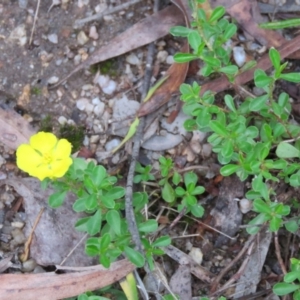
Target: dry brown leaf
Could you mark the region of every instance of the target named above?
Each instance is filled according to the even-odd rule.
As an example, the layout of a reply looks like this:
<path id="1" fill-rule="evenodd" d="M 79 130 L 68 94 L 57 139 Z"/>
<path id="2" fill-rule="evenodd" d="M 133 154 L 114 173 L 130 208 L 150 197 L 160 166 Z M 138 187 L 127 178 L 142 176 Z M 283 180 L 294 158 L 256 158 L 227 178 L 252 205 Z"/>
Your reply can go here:
<path id="1" fill-rule="evenodd" d="M 30 84 L 26 84 L 23 88 L 22 91 L 22 93 L 18 99 L 18 105 L 25 107 L 26 107 L 26 104 L 27 106 L 30 100 L 31 91 Z"/>
<path id="2" fill-rule="evenodd" d="M 35 299 L 44 300 L 53 300 L 66 298 L 76 296 L 84 292 L 99 289 L 118 281 L 134 270 L 135 266 L 125 259 L 113 263 L 109 269 L 105 269 L 102 265 L 95 266 L 93 270 L 89 268 L 85 271 L 58 275 L 53 272 L 49 273 L 35 274 L 6 274 L 0 275 L 0 291 L 1 299 L 18 300 L 31 300 Z"/>
<path id="3" fill-rule="evenodd" d="M 53 265 L 60 264 L 77 245 L 78 246 L 66 261 L 65 265 L 70 266 L 89 266 L 97 263 L 97 259 L 89 257 L 85 254 L 84 247 L 84 241 L 78 245 L 83 237 L 84 233 L 76 231 L 74 226 L 78 218 L 86 215 L 73 212 L 72 205 L 75 201 L 75 197 L 72 193 L 67 194 L 64 205 L 56 209 L 50 208 L 47 203 L 48 196 L 54 192 L 50 188 L 46 190 L 41 190 L 40 183 L 37 179 L 31 178 L 16 178 L 5 180 L 0 183 L 12 186 L 18 194 L 22 196 L 24 200 L 24 207 L 27 217 L 26 225 L 24 231 L 26 237 L 29 237 L 34 224 L 41 209 L 45 209 L 35 229 L 30 248 L 30 256 L 36 260 L 39 265 Z"/>
<path id="4" fill-rule="evenodd" d="M 14 150 L 16 150 L 20 144 L 24 143 L 28 143 L 31 136 L 37 132 L 35 131 L 27 121 L 13 110 L 4 110 L 0 107 L 0 141 L 5 145 Z"/>
<path id="5" fill-rule="evenodd" d="M 183 22 L 184 20 L 181 11 L 175 6 L 169 6 L 164 9 L 142 20 L 135 24 L 130 28 L 113 39 L 106 45 L 95 51 L 89 58 L 79 65 L 71 72 L 51 88 L 56 87 L 80 70 L 89 66 L 123 54 L 132 50 L 153 42 L 169 33 L 170 28 Z"/>

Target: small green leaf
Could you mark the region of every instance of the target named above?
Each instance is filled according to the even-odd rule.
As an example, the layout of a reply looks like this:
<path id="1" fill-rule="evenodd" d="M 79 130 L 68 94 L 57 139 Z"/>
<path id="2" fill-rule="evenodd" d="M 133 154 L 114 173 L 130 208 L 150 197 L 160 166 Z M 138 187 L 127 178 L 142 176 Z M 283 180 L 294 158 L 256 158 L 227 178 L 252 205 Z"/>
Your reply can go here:
<path id="1" fill-rule="evenodd" d="M 158 224 L 156 220 L 152 219 L 150 220 L 149 220 L 143 223 L 140 223 L 138 226 L 139 231 L 142 232 L 148 233 L 156 231 L 158 227 Z"/>
<path id="2" fill-rule="evenodd" d="M 220 122 L 216 120 L 213 120 L 209 122 L 209 125 L 212 130 L 219 135 L 223 137 L 229 136 L 228 135 L 228 133 L 225 126 Z"/>
<path id="3" fill-rule="evenodd" d="M 224 101 L 225 99 L 225 103 L 227 106 L 231 111 L 236 112 L 236 110 L 233 98 L 232 97 L 232 96 L 227 94 L 226 96 L 225 94 Z"/>
<path id="4" fill-rule="evenodd" d="M 221 67 L 221 63 L 220 60 L 214 57 L 208 56 L 204 56 L 206 57 L 202 57 L 203 61 L 207 63 L 210 67 L 215 68 L 219 68 Z M 175 58 L 174 59 L 175 61 Z"/>
<path id="5" fill-rule="evenodd" d="M 300 72 L 298 73 L 293 73 L 281 74 L 279 77 L 279 78 L 290 82 L 299 83 L 300 81 Z"/>
<path id="6" fill-rule="evenodd" d="M 114 232 L 118 235 L 122 234 L 121 233 L 121 220 L 119 212 L 115 210 L 109 210 L 106 214 L 106 220 Z"/>
<path id="7" fill-rule="evenodd" d="M 103 166 L 99 165 L 95 167 L 90 177 L 93 182 L 95 186 L 100 186 L 103 180 L 106 176 L 106 170 Z"/>
<path id="8" fill-rule="evenodd" d="M 273 80 L 271 77 L 267 76 L 265 72 L 263 70 L 257 69 L 256 69 L 254 73 L 254 81 L 256 86 L 260 88 L 264 88 L 268 86 Z"/>
<path id="9" fill-rule="evenodd" d="M 141 253 L 140 252 L 133 249 L 127 246 L 126 246 L 124 250 L 126 255 L 131 262 L 138 267 L 143 267 L 145 263 L 145 259 Z"/>
<path id="10" fill-rule="evenodd" d="M 223 6 L 219 6 L 215 8 L 209 18 L 209 22 L 212 23 L 218 20 L 224 15 L 226 11 L 224 7 Z"/>
<path id="11" fill-rule="evenodd" d="M 272 46 L 269 51 L 269 57 L 276 71 L 277 70 L 278 70 L 280 66 L 280 60 L 281 60 L 279 52 L 274 48 Z"/>
<path id="12" fill-rule="evenodd" d="M 300 285 L 293 284 L 281 282 L 282 283 L 278 283 L 273 286 L 273 293 L 279 296 L 281 296 L 289 294 L 295 291 L 300 288 Z"/>
<path id="13" fill-rule="evenodd" d="M 95 234 L 100 232 L 102 220 L 102 214 L 100 209 L 98 209 L 94 215 L 90 217 L 86 223 L 86 229 L 90 236 L 95 235 Z"/>
<path id="14" fill-rule="evenodd" d="M 51 194 L 49 197 L 48 202 L 50 207 L 55 208 L 60 207 L 62 205 L 67 193 L 66 191 L 62 191 L 64 192 L 59 192 Z"/>
<path id="15" fill-rule="evenodd" d="M 267 219 L 266 215 L 262 213 L 261 213 L 249 222 L 249 225 L 260 225 L 264 223 Z M 247 233 L 251 234 L 251 235 L 255 234 L 259 231 L 261 227 L 259 226 L 250 226 L 246 228 Z"/>
<path id="16" fill-rule="evenodd" d="M 198 58 L 196 55 L 188 53 L 176 53 L 174 56 L 174 61 L 178 63 L 184 63 L 194 60 Z"/>
<path id="17" fill-rule="evenodd" d="M 225 30 L 223 34 L 223 37 L 225 41 L 229 40 L 236 32 L 237 30 L 237 26 L 234 24 L 228 24 L 228 25 Z"/>
<path id="18" fill-rule="evenodd" d="M 271 209 L 268 204 L 264 201 L 260 199 L 255 199 L 253 202 L 253 207 L 256 212 L 269 214 L 271 213 Z"/>
<path id="19" fill-rule="evenodd" d="M 172 179 L 172 181 L 174 185 L 178 185 L 179 184 L 181 180 L 181 176 L 178 172 L 174 172 Z"/>
<path id="20" fill-rule="evenodd" d="M 199 195 L 204 193 L 205 192 L 205 188 L 201 186 L 199 186 L 195 187 L 195 188 L 192 192 L 191 194 L 194 195 Z"/>
<path id="21" fill-rule="evenodd" d="M 174 202 L 175 198 L 175 192 L 173 188 L 169 183 L 170 182 L 166 182 L 163 187 L 162 192 L 162 197 L 166 202 L 170 203 Z"/>
<path id="22" fill-rule="evenodd" d="M 200 218 L 204 215 L 204 209 L 201 205 L 197 204 L 195 205 L 190 208 L 191 210 L 191 212 L 195 217 Z"/>
<path id="23" fill-rule="evenodd" d="M 196 53 L 198 52 L 198 48 L 199 48 L 202 42 L 202 40 L 198 31 L 191 31 L 188 35 L 188 41 L 190 45 Z"/>
<path id="24" fill-rule="evenodd" d="M 278 231 L 281 226 L 282 222 L 282 219 L 278 217 L 273 217 L 270 221 L 270 227 L 269 227 L 271 232 L 274 232 Z"/>
<path id="25" fill-rule="evenodd" d="M 293 233 L 297 232 L 297 231 L 299 228 L 298 222 L 294 221 L 296 220 L 291 220 L 284 224 L 286 229 L 290 232 Z"/>
<path id="26" fill-rule="evenodd" d="M 230 66 L 223 67 L 219 69 L 219 72 L 229 75 L 236 75 L 238 71 L 238 67 L 234 65 L 230 65 Z"/>
<path id="27" fill-rule="evenodd" d="M 183 26 L 175 26 L 170 29 L 170 33 L 174 36 L 185 37 L 189 36 L 188 35 L 191 31 L 191 29 Z"/>
<path id="28" fill-rule="evenodd" d="M 252 111 L 259 111 L 263 109 L 266 105 L 266 103 L 268 99 L 268 95 L 264 95 L 260 96 L 256 98 L 252 99 L 251 103 L 250 101 L 249 109 Z"/>
<path id="29" fill-rule="evenodd" d="M 299 280 L 300 278 L 300 272 L 298 271 L 294 271 L 290 272 L 286 274 L 285 273 L 284 280 L 287 283 L 291 283 L 295 281 L 295 280 Z"/>
<path id="30" fill-rule="evenodd" d="M 222 156 L 228 158 L 226 157 L 230 158 L 232 157 L 234 148 L 232 140 L 228 139 L 226 140 L 225 140 L 222 146 L 222 148 L 221 152 Z"/>
<path id="31" fill-rule="evenodd" d="M 239 169 L 240 169 L 240 166 L 239 165 L 229 164 L 227 165 L 222 167 L 220 170 L 221 175 L 225 176 L 229 176 L 233 174 Z"/>
<path id="32" fill-rule="evenodd" d="M 285 142 L 280 142 L 276 150 L 276 155 L 280 158 L 290 158 L 299 157 L 300 155 L 300 151 L 296 148 L 290 144 Z"/>
<path id="33" fill-rule="evenodd" d="M 167 246 L 171 244 L 171 238 L 168 236 L 162 236 L 158 238 L 152 243 L 153 248 L 154 247 L 163 247 Z"/>

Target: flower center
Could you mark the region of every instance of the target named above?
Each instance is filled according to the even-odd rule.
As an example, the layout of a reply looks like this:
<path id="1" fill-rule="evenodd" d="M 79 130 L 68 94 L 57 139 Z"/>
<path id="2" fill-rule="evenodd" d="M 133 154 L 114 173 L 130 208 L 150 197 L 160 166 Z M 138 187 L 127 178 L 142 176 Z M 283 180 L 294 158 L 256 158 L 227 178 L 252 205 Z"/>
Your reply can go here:
<path id="1" fill-rule="evenodd" d="M 51 154 L 47 153 L 43 153 L 43 159 L 45 164 L 51 164 L 53 161 L 53 156 Z"/>

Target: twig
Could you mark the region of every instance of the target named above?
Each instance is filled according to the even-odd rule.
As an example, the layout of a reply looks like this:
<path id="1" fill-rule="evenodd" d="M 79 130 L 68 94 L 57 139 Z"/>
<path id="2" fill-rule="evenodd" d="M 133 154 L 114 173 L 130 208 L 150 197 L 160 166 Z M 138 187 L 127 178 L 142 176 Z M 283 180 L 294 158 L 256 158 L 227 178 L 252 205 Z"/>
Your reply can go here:
<path id="1" fill-rule="evenodd" d="M 276 256 L 282 271 L 284 274 L 284 276 L 287 272 L 287 271 L 281 256 L 279 243 L 278 240 L 278 234 L 276 231 L 274 234 L 275 251 Z"/>
<path id="2" fill-rule="evenodd" d="M 40 5 L 40 0 L 38 0 L 37 3 L 36 11 L 35 12 L 33 25 L 30 37 L 29 44 L 30 45 L 31 45 L 32 41 L 35 28 L 38 14 Z"/>
<path id="3" fill-rule="evenodd" d="M 219 284 L 219 283 L 226 273 L 239 261 L 244 254 L 249 248 L 249 247 L 253 242 L 255 238 L 256 235 L 252 235 L 247 241 L 242 249 L 236 257 L 226 266 L 214 280 L 212 283 L 211 290 L 212 294 L 213 293 L 216 291 Z"/>
<path id="4" fill-rule="evenodd" d="M 106 15 L 112 14 L 120 11 L 129 7 L 130 6 L 135 4 L 141 1 L 142 0 L 132 0 L 132 1 L 122 4 L 111 9 L 108 9 L 103 12 L 99 13 L 83 19 L 77 20 L 76 20 L 74 25 L 77 26 L 81 26 L 85 24 L 86 23 L 97 20 L 99 21 Z"/>

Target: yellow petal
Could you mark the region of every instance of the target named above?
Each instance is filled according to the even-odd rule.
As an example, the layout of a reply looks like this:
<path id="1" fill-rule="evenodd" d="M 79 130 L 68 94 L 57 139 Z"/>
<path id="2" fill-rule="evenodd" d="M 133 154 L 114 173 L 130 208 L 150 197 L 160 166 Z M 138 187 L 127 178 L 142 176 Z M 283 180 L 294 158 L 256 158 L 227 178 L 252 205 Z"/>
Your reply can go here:
<path id="1" fill-rule="evenodd" d="M 31 176 L 36 177 L 42 181 L 43 180 L 46 178 L 53 178 L 53 171 L 50 167 L 50 166 L 46 164 L 42 164 L 37 167 L 31 169 L 29 173 Z"/>
<path id="2" fill-rule="evenodd" d="M 37 150 L 43 154 L 45 153 L 49 153 L 54 148 L 57 143 L 57 139 L 55 135 L 51 133 L 45 132 L 39 132 L 31 137 L 30 140 L 30 146 Z"/>
<path id="3" fill-rule="evenodd" d="M 60 139 L 56 145 L 52 153 L 53 155 L 54 160 L 63 159 L 65 159 L 71 155 L 71 151 L 72 147 L 71 143 L 65 139 Z"/>
<path id="4" fill-rule="evenodd" d="M 63 177 L 68 170 L 71 165 L 73 162 L 71 158 L 69 157 L 66 158 L 62 160 L 58 160 L 52 163 L 51 166 L 53 173 L 53 177 L 58 178 Z"/>
<path id="5" fill-rule="evenodd" d="M 40 164 L 41 164 L 43 159 L 41 155 L 40 155 L 30 146 L 26 144 L 23 144 L 18 147 L 16 154 L 17 158 L 17 166 L 22 170 L 29 173 L 31 169 Z"/>

